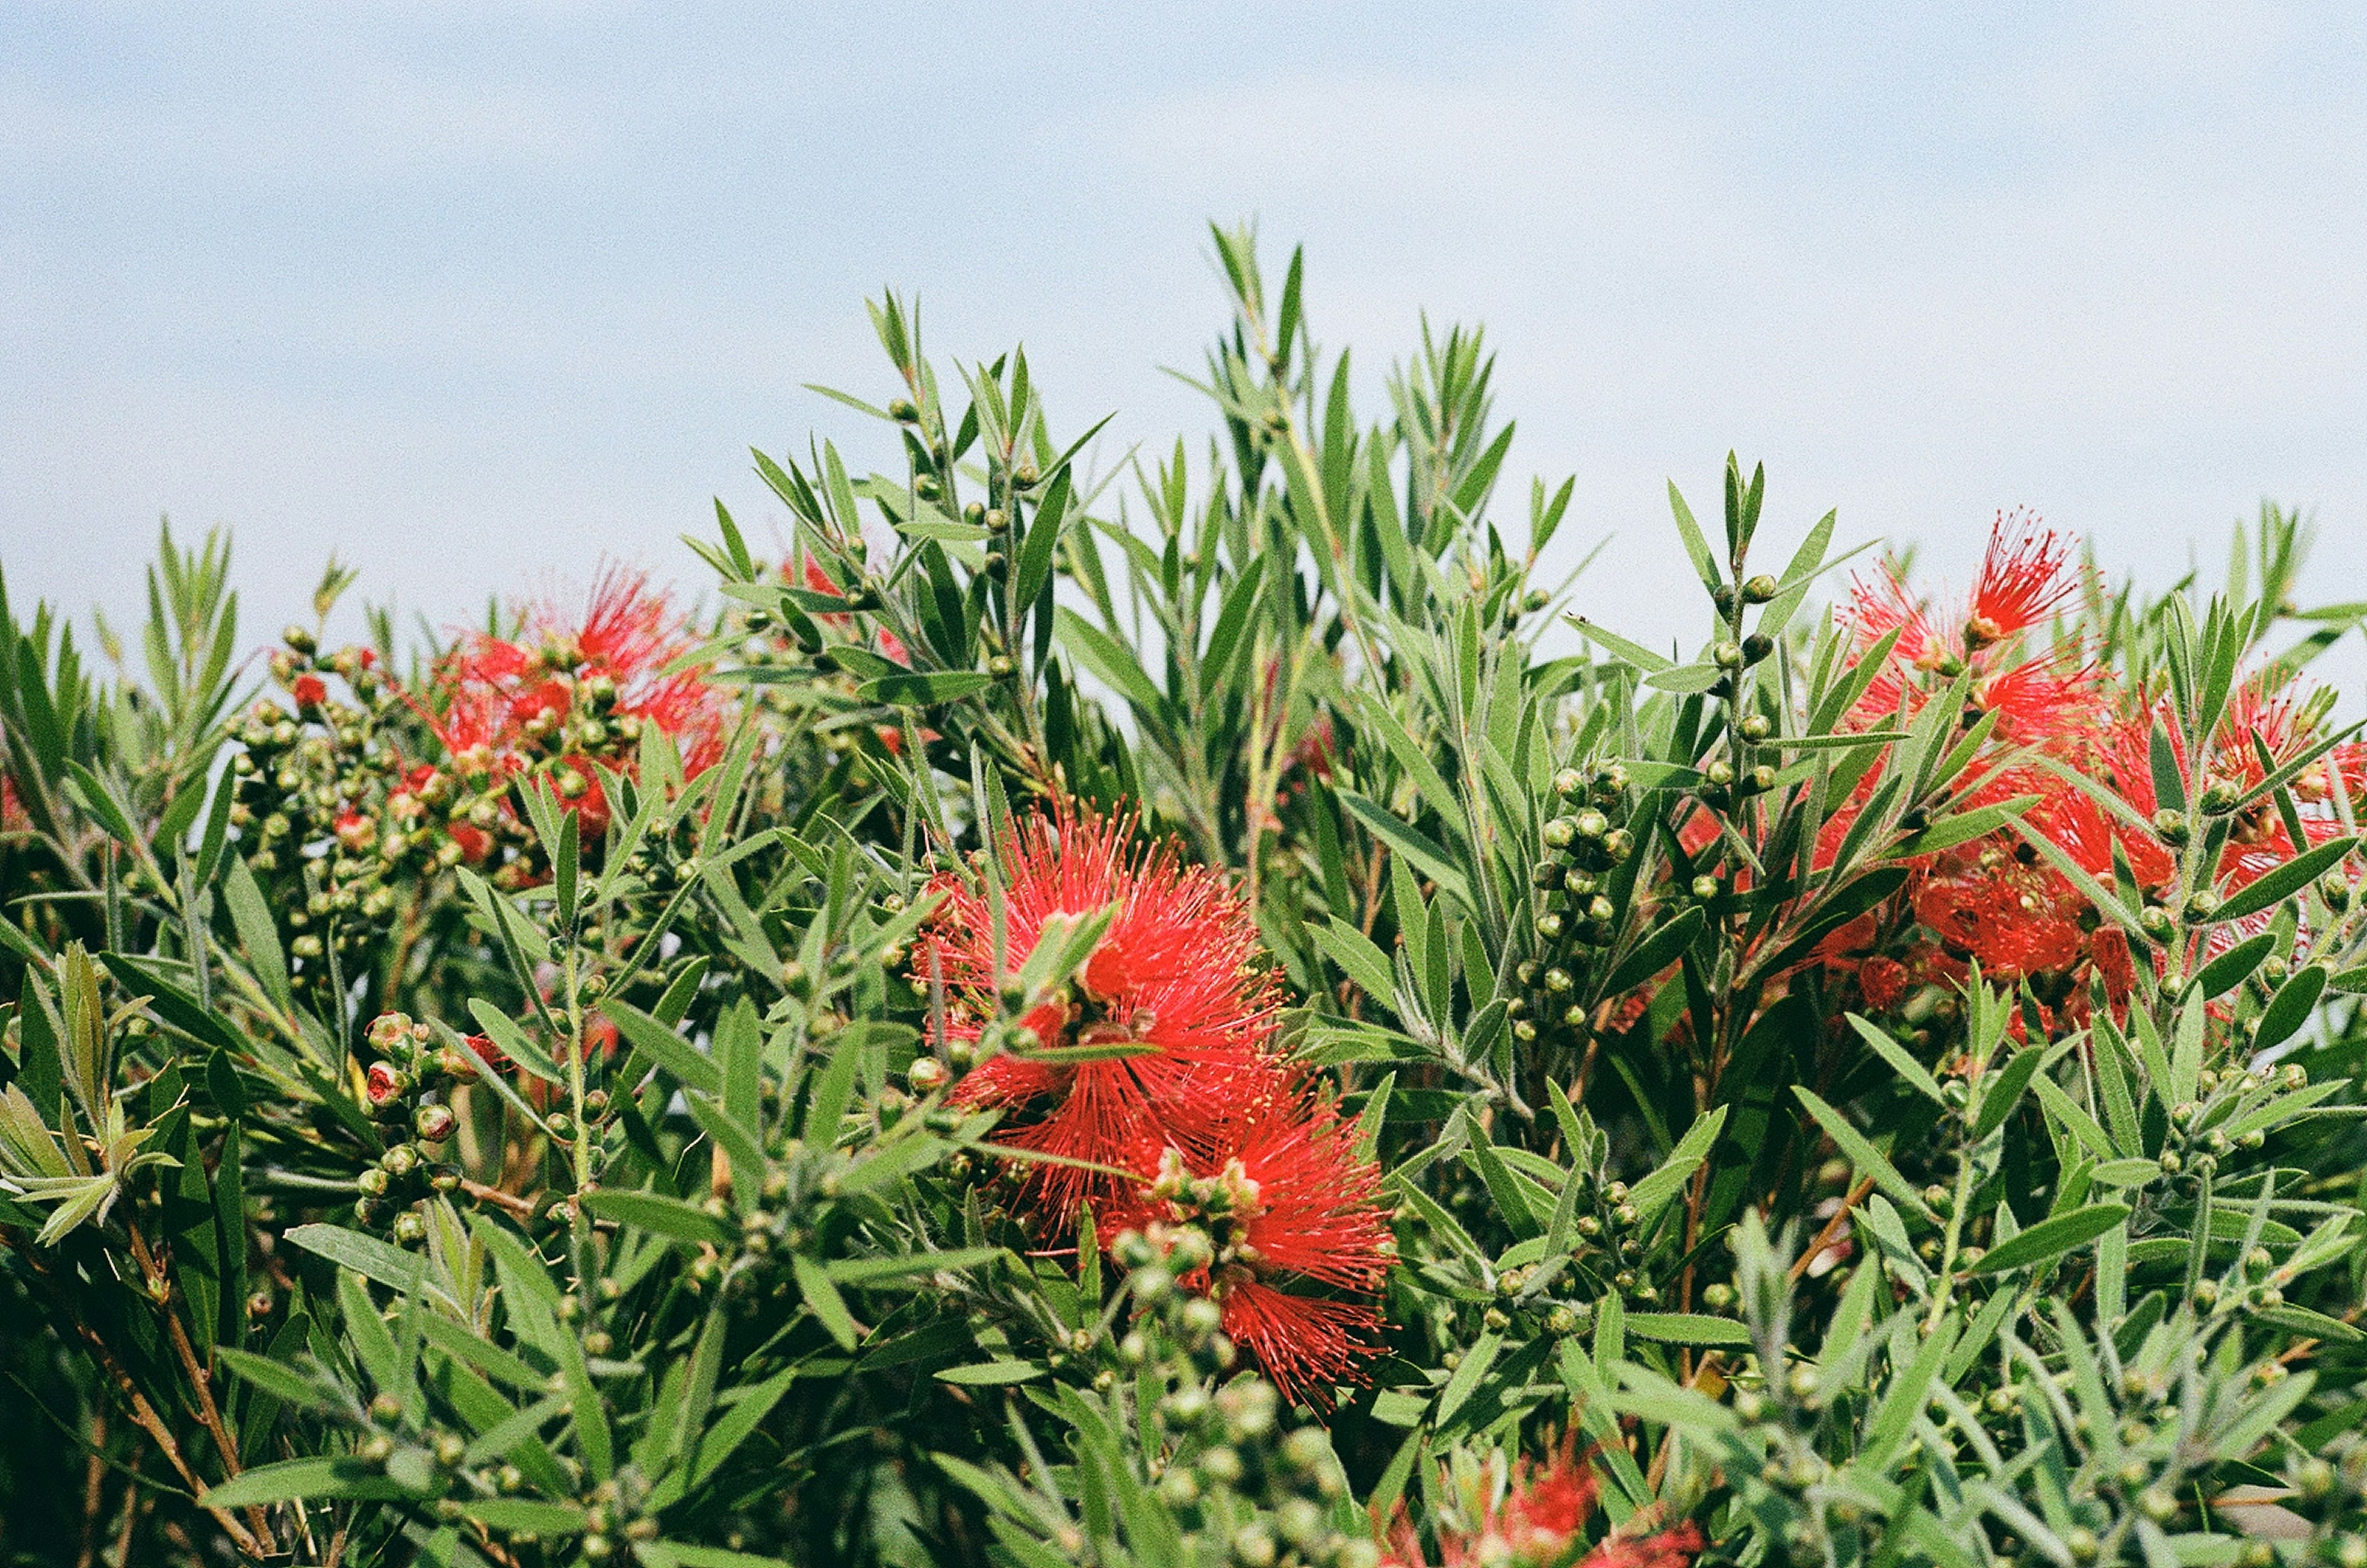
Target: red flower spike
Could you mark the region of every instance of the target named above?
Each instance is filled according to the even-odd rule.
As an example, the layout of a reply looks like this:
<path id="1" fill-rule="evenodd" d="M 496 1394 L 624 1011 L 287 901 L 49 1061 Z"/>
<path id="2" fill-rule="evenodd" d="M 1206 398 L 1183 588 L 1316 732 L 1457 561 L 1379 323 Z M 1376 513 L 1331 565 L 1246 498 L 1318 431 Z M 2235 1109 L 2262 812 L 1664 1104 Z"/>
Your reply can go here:
<path id="1" fill-rule="evenodd" d="M 1610 1538 L 1598 1544 L 1581 1562 L 1579 1568 L 1686 1568 L 1707 1545 L 1700 1529 L 1691 1521 L 1683 1521 L 1673 1527 L 1640 1539 Z"/>
<path id="2" fill-rule="evenodd" d="M 439 663 L 428 700 L 410 699 L 449 753 L 455 772 L 472 783 L 507 781 L 572 741 L 566 722 L 579 708 L 615 730 L 626 721 L 653 727 L 676 739 L 685 776 L 695 776 L 720 758 L 727 718 L 727 702 L 697 669 L 668 674 L 668 666 L 697 645 L 697 637 L 663 592 L 651 590 L 641 573 L 611 568 L 599 577 L 581 615 L 570 616 L 548 602 L 528 609 L 519 641 L 472 633 Z M 561 808 L 580 812 L 581 829 L 589 838 L 605 832 L 609 809 L 591 756 L 569 750 L 553 759 L 554 782 Z M 489 835 L 457 821 L 449 829 L 470 862 L 481 861 L 493 847 Z M 613 768 L 629 767 L 634 753 L 622 737 L 600 744 L 596 755 Z"/>
<path id="3" fill-rule="evenodd" d="M 1025 1021 L 1045 1046 L 1135 1042 L 1151 1049 L 1140 1055 L 1067 1065 L 999 1055 L 968 1072 L 953 1092 L 957 1104 L 1006 1107 L 1014 1113 L 1000 1139 L 1015 1147 L 1147 1171 L 1167 1144 L 1203 1149 L 1249 1091 L 1263 1093 L 1276 1075 L 1263 1051 L 1274 1027 L 1279 980 L 1249 967 L 1259 948 L 1253 920 L 1217 872 L 1181 866 L 1172 848 L 1136 852 L 1126 846 L 1131 823 L 1071 808 L 1015 826 L 1002 867 L 1006 965 L 1016 970 L 1053 914 L 1082 915 L 1116 904 L 1115 920 L 1086 964 L 1069 1007 L 1041 1006 Z M 973 1041 L 997 1007 L 991 915 L 979 891 L 948 874 L 931 886 L 946 898 L 925 934 L 920 969 L 937 968 L 951 993 L 949 1035 Z M 1125 1180 L 1070 1167 L 1040 1165 L 1031 1170 L 1028 1186 L 1050 1229 L 1067 1229 L 1086 1200 L 1104 1206 L 1125 1196 Z"/>
<path id="4" fill-rule="evenodd" d="M 1286 1399 L 1328 1404 L 1330 1387 L 1353 1377 L 1359 1359 L 1373 1353 L 1380 1318 L 1371 1304 L 1297 1293 L 1280 1287 L 1294 1280 L 1358 1293 L 1376 1292 L 1395 1251 L 1376 1164 L 1357 1154 L 1355 1124 L 1341 1121 L 1332 1106 L 1277 1089 L 1277 1074 L 1262 1086 L 1246 1086 L 1251 1104 L 1225 1122 L 1213 1146 L 1195 1157 L 1172 1145 L 1161 1155 L 1153 1179 L 1109 1213 L 1106 1235 L 1167 1224 L 1195 1224 L 1207 1230 L 1217 1250 L 1213 1263 L 1179 1281 L 1220 1303 L 1225 1333 L 1254 1356 Z"/>
<path id="5" fill-rule="evenodd" d="M 300 710 L 319 707 L 325 703 L 327 696 L 326 685 L 319 675 L 308 672 L 298 676 L 290 686 L 291 696 Z"/>
<path id="6" fill-rule="evenodd" d="M 2049 530 L 2041 530 L 2037 517 L 2020 510 L 1998 513 L 1965 622 L 1964 640 L 1970 650 L 2014 637 L 2055 615 L 2078 592 L 2081 579 L 2069 567 L 2070 544 Z"/>
<path id="7" fill-rule="evenodd" d="M 2071 667 L 2053 656 L 2042 656 L 2023 662 L 1975 686 L 1974 700 L 1984 711 L 1999 714 L 1996 739 L 2006 745 L 2036 747 L 2060 754 L 2090 738 L 2098 719 L 2098 672 L 2091 668 Z"/>
<path id="8" fill-rule="evenodd" d="M 1477 1477 L 1466 1476 L 1465 1484 L 1484 1489 L 1458 1499 L 1462 1521 L 1440 1530 L 1438 1568 L 1685 1568 L 1707 1544 L 1697 1527 L 1687 1520 L 1648 1535 L 1633 1535 L 1657 1509 L 1638 1515 L 1580 1555 L 1581 1529 L 1596 1506 L 1598 1489 L 1591 1471 L 1568 1437 L 1543 1463 L 1523 1457 L 1506 1478 L 1501 1458 L 1492 1458 Z M 1419 1536 L 1401 1506 L 1384 1540 L 1383 1568 L 1427 1568 Z"/>
<path id="9" fill-rule="evenodd" d="M 1238 1346 L 1253 1356 L 1287 1403 L 1309 1402 L 1323 1409 L 1330 1404 L 1330 1390 L 1338 1383 L 1360 1380 L 1359 1361 L 1377 1352 L 1378 1311 L 1371 1305 L 1296 1295 L 1247 1278 L 1226 1288 L 1220 1301 L 1223 1331 Z"/>

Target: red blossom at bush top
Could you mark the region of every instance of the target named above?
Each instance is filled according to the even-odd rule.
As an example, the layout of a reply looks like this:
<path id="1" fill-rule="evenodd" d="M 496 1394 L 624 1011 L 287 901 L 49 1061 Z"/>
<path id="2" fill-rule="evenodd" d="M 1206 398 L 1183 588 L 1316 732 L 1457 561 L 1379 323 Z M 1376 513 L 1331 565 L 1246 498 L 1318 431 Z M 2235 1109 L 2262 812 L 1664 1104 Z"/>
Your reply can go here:
<path id="1" fill-rule="evenodd" d="M 2156 822 L 2155 750 L 2162 744 L 2181 778 L 2195 773 L 2168 698 L 2107 680 L 2077 640 L 2033 649 L 2030 637 L 2072 602 L 2084 584 L 2064 541 L 2020 514 L 1999 517 L 1974 589 L 1960 613 L 1934 614 L 1894 570 L 1858 583 L 1838 618 L 1863 651 L 1897 637 L 1848 721 L 1856 729 L 1884 728 L 1917 713 L 1960 678 L 1969 677 L 1965 726 L 1994 713 L 1990 741 L 1970 763 L 1957 809 L 2024 798 L 2023 824 L 2083 872 L 2108 885 L 2124 872 L 2149 894 L 2175 878 L 2177 855 Z M 1883 941 L 1884 926 L 1870 916 L 1834 934 L 1820 953 L 1829 966 L 1854 970 L 1866 1002 L 1878 1010 L 1897 1006 L 1920 984 L 1963 984 L 1976 964 L 1991 981 L 2040 981 L 2042 1022 L 2080 1021 L 2096 979 L 2116 1007 L 2126 1003 L 2135 975 L 2127 937 L 2105 924 L 2077 886 L 2014 829 L 2007 829 L 1915 862 L 1901 911 L 1911 918 L 1905 945 L 1876 959 L 1864 956 Z M 2309 747 L 2327 705 L 2273 664 L 2238 685 L 2201 762 L 2202 781 L 2248 792 Z M 2367 777 L 2367 755 L 2346 744 L 2291 780 L 2301 839 L 2265 796 L 2236 812 L 2216 881 L 2223 897 L 2341 830 L 2332 795 Z M 1829 863 L 1876 784 L 1869 772 L 1823 828 L 1818 863 Z M 2213 927 L 2203 951 L 2218 952 L 2266 924 L 2266 917 Z M 1717 830 L 1705 811 L 1685 824 L 1680 840 L 1690 851 L 1706 847 Z M 2100 802 L 2065 773 L 2083 774 L 2117 796 L 2124 812 Z"/>
<path id="2" fill-rule="evenodd" d="M 1251 917 L 1217 872 L 1182 866 L 1172 848 L 1129 849 L 1131 822 L 1071 807 L 1014 825 L 1001 866 L 1005 971 L 1016 971 L 1053 915 L 1084 916 L 1115 904 L 1115 919 L 1086 964 L 1070 1001 L 1038 1006 L 1024 1021 L 1044 1047 L 1138 1043 L 1142 1055 L 1067 1065 L 999 1054 L 967 1073 L 953 1091 L 957 1104 L 1003 1107 L 1009 1113 L 1001 1139 L 1014 1147 L 1145 1170 L 1169 1143 L 1205 1151 L 1248 1092 L 1263 1092 L 1275 1075 L 1263 1049 L 1274 1025 L 1280 980 L 1251 966 L 1260 948 Z M 974 1042 L 998 1006 L 992 915 L 981 889 L 966 877 L 944 873 L 931 886 L 946 900 L 929 923 L 919 959 L 920 973 L 939 973 L 951 991 L 949 1035 Z M 1084 1201 L 1107 1203 L 1125 1195 L 1122 1179 L 1070 1167 L 1036 1165 L 1028 1184 L 1050 1228 L 1069 1228 Z"/>
<path id="3" fill-rule="evenodd" d="M 1967 768 L 1959 810 L 2029 796 L 2025 819 L 2082 844 L 2073 858 L 2108 875 L 2114 829 L 2093 802 L 2035 757 L 2090 771 L 2112 750 L 2119 698 L 2077 641 L 2033 649 L 2033 636 L 2073 602 L 2085 583 L 2067 541 L 2020 513 L 1999 515 L 1970 594 L 1947 613 L 1934 612 L 1893 568 L 1856 584 L 1838 620 L 1868 653 L 1895 631 L 1897 638 L 1848 722 L 1860 730 L 1892 727 L 1965 679 L 1965 728 L 1994 715 L 1988 741 Z M 1834 934 L 1821 952 L 1827 964 L 1855 972 L 1867 1004 L 1880 1010 L 1897 1006 L 1921 984 L 1962 984 L 1976 964 L 1994 981 L 2056 976 L 2053 989 L 2084 1007 L 2085 976 L 2095 959 L 2094 913 L 2074 886 L 2009 829 L 1914 862 L 1900 911 L 1911 926 L 1905 947 L 1869 960 L 1863 956 L 1882 941 L 1884 926 L 1870 916 Z M 1829 864 L 1877 784 L 1870 772 L 1822 829 L 1818 860 Z M 2158 844 L 2147 839 L 2146 854 L 2168 864 Z"/>
<path id="4" fill-rule="evenodd" d="M 1373 1304 L 1305 1293 L 1308 1287 L 1369 1294 L 1376 1292 L 1395 1251 L 1376 1164 L 1356 1152 L 1356 1127 L 1339 1119 L 1332 1106 L 1299 1093 L 1250 1094 L 1251 1110 L 1226 1122 L 1213 1146 L 1196 1156 L 1172 1145 L 1164 1150 L 1142 1187 L 1109 1213 L 1104 1234 L 1189 1223 L 1207 1231 L 1217 1249 L 1212 1262 L 1178 1281 L 1220 1304 L 1226 1335 L 1253 1356 L 1285 1398 L 1326 1404 L 1331 1386 L 1353 1379 L 1359 1360 L 1374 1352 L 1381 1318 Z"/>
<path id="5" fill-rule="evenodd" d="M 563 808 L 578 811 L 587 839 L 606 832 L 609 811 L 594 761 L 621 770 L 632 765 L 632 738 L 646 725 L 673 738 L 680 749 L 685 776 L 695 776 L 720 757 L 727 720 L 726 701 L 697 668 L 668 673 L 668 666 L 697 647 L 699 639 L 666 593 L 652 589 L 640 572 L 611 567 L 598 578 L 581 615 L 570 615 L 547 600 L 529 608 L 516 640 L 472 632 L 438 663 L 428 696 L 413 702 L 463 775 L 503 782 L 545 764 Z M 454 833 L 473 860 L 481 858 L 491 842 L 481 831 L 455 823 Z M 602 739 L 592 743 L 572 718 L 599 725 Z"/>

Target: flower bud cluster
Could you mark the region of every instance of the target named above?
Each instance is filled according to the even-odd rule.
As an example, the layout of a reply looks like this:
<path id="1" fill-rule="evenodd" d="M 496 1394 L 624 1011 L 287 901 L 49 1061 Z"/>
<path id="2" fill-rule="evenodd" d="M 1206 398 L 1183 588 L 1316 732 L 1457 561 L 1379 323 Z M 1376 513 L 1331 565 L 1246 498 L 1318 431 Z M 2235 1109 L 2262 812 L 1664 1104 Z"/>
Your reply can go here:
<path id="1" fill-rule="evenodd" d="M 394 921 L 402 877 L 432 858 L 428 840 L 413 833 L 416 799 L 404 792 L 398 758 L 386 732 L 406 711 L 370 649 L 349 646 L 323 657 L 310 631 L 292 626 L 269 663 L 284 699 L 259 698 L 235 733 L 243 748 L 231 761 L 237 785 L 229 820 L 239 835 L 240 852 L 290 932 L 289 951 L 302 978 L 323 986 L 330 981 L 329 953 L 356 953 Z"/>
<path id="2" fill-rule="evenodd" d="M 383 1153 L 357 1177 L 356 1223 L 365 1228 L 388 1232 L 400 1245 L 416 1246 L 426 1238 L 424 1207 L 429 1199 L 459 1191 L 462 1180 L 460 1167 L 441 1157 L 457 1129 L 457 1115 L 450 1102 L 453 1085 L 475 1074 L 451 1047 L 435 1044 L 429 1027 L 399 1011 L 374 1018 L 365 1036 L 376 1057 L 364 1072 L 362 1100 L 370 1117 L 387 1127 L 393 1140 Z M 483 1036 L 471 1036 L 467 1043 L 491 1063 L 499 1055 Z"/>
<path id="3" fill-rule="evenodd" d="M 2220 1163 L 2234 1154 L 2257 1152 L 2264 1147 L 2267 1132 L 2282 1120 L 2275 1102 L 2309 1086 L 2308 1071 L 2297 1063 L 2239 1069 L 2204 1069 L 2197 1077 L 2198 1099 L 2172 1105 L 2158 1162 L 2163 1175 L 2196 1185 L 2216 1174 Z"/>
<path id="4" fill-rule="evenodd" d="M 1617 910 L 1608 891 L 1613 873 L 1636 852 L 1636 834 L 1625 823 L 1628 780 L 1624 767 L 1614 762 L 1588 773 L 1568 767 L 1556 775 L 1553 785 L 1566 810 L 1545 823 L 1540 851 L 1533 867 L 1535 955 L 1518 967 L 1520 988 L 1508 1002 L 1513 1036 L 1524 1045 L 1548 1034 L 1584 1040 L 1590 1026 L 1580 981 L 1598 950 L 1612 940 Z"/>
<path id="5" fill-rule="evenodd" d="M 1251 1371 L 1234 1373 L 1238 1352 L 1220 1330 L 1217 1304 L 1176 1287 L 1178 1278 L 1207 1267 L 1217 1255 L 1217 1241 L 1200 1226 L 1155 1224 L 1117 1236 L 1110 1255 L 1128 1270 L 1127 1287 L 1138 1309 L 1127 1332 L 1106 1352 L 1111 1364 L 1095 1379 L 1095 1390 L 1108 1394 L 1122 1377 L 1129 1385 L 1161 1391 L 1149 1413 L 1158 1437 L 1146 1477 L 1190 1544 L 1185 1560 L 1240 1563 L 1245 1568 L 1374 1568 L 1379 1553 L 1368 1538 L 1339 1529 L 1333 1506 L 1345 1491 L 1345 1477 L 1319 1425 L 1289 1426 L 1289 1412 L 1273 1382 Z M 1206 1196 L 1220 1207 L 1226 1195 L 1212 1189 Z"/>

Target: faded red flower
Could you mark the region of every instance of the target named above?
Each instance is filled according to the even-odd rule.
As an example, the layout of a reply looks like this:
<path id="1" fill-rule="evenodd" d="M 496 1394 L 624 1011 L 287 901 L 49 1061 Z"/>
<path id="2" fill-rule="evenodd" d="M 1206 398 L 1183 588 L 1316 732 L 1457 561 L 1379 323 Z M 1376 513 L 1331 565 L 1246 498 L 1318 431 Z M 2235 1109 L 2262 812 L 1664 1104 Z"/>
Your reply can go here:
<path id="1" fill-rule="evenodd" d="M 372 1105 L 382 1105 L 397 1097 L 403 1090 L 403 1082 L 397 1069 L 388 1061 L 371 1063 L 365 1074 L 366 1095 Z"/>
<path id="2" fill-rule="evenodd" d="M 1857 970 L 1861 993 L 1869 1007 L 1877 1011 L 1887 1011 L 1898 1006 L 1907 994 L 1910 976 L 1905 964 L 1886 955 L 1878 955 L 1865 960 Z"/>
<path id="3" fill-rule="evenodd" d="M 1172 847 L 1129 849 L 1131 822 L 1070 807 L 1014 825 L 1000 865 L 1004 946 L 998 973 L 993 916 L 981 887 L 948 872 L 931 884 L 946 899 L 927 928 L 918 965 L 942 975 L 951 993 L 949 1034 L 973 1042 L 998 1009 L 998 982 L 1019 968 L 1053 916 L 1086 916 L 1116 905 L 1114 919 L 1068 996 L 1037 1006 L 1024 1021 L 1043 1048 L 1137 1045 L 1140 1054 L 1072 1063 L 1004 1052 L 979 1064 L 954 1089 L 956 1103 L 1004 1108 L 1009 1113 L 1000 1140 L 1016 1148 L 1142 1170 L 1168 1143 L 1205 1150 L 1251 1086 L 1264 1093 L 1275 1076 L 1264 1053 L 1280 994 L 1277 977 L 1251 967 L 1260 946 L 1250 913 L 1216 871 L 1182 867 Z M 1080 1203 L 1122 1198 L 1124 1179 L 1048 1163 L 1033 1168 L 1028 1186 L 1055 1228 L 1072 1225 Z"/>

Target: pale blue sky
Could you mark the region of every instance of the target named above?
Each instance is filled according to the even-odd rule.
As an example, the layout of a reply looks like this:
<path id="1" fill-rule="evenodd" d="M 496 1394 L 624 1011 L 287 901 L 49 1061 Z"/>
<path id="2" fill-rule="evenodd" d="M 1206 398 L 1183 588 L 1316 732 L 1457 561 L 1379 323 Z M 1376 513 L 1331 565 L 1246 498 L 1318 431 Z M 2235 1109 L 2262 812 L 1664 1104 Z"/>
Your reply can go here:
<path id="1" fill-rule="evenodd" d="M 1727 446 L 1769 464 L 1771 528 L 1789 537 L 1834 505 L 1845 537 L 1907 536 L 1960 573 L 1996 508 L 2026 503 L 2160 581 L 2268 494 L 2316 510 L 2318 597 L 2367 595 L 2367 24 L 2346 6 L 650 6 L 595 4 L 71 6 L 19 0 L 0 11 L 0 556 L 12 594 L 131 607 L 154 521 L 233 524 L 255 641 L 294 612 L 331 547 L 364 570 L 363 591 L 443 621 L 557 571 L 581 581 L 606 552 L 695 581 L 677 533 L 706 527 L 714 493 L 761 528 L 776 517 L 744 457 L 820 428 L 893 452 L 801 382 L 883 391 L 860 300 L 886 283 L 921 295 L 935 352 L 979 358 L 1022 339 L 1070 429 L 1117 410 L 1102 459 L 1207 417 L 1160 366 L 1195 367 L 1221 310 L 1201 223 L 1256 214 L 1274 261 L 1305 240 L 1318 336 L 1356 345 L 1369 412 L 1382 365 L 1411 344 L 1418 318 L 1485 321 L 1501 353 L 1501 409 L 1520 420 L 1510 471 L 1579 476 L 1569 547 L 1616 535 L 1580 602 L 1644 636 L 1669 636 L 1680 570 L 1660 496 L 1670 475 L 1709 506 Z"/>

